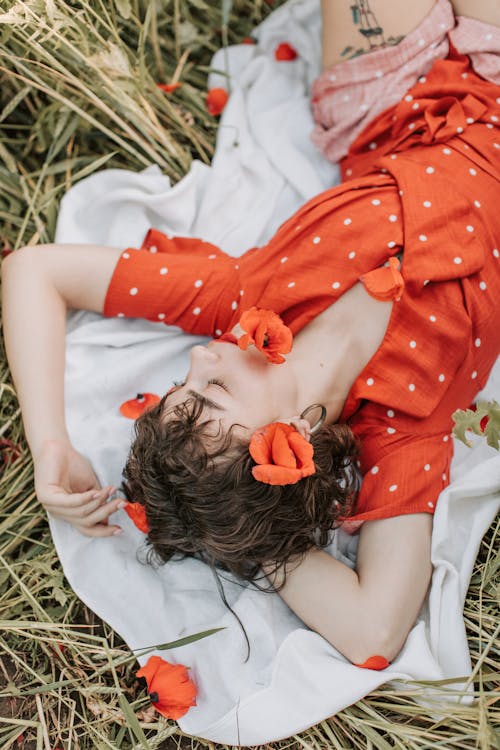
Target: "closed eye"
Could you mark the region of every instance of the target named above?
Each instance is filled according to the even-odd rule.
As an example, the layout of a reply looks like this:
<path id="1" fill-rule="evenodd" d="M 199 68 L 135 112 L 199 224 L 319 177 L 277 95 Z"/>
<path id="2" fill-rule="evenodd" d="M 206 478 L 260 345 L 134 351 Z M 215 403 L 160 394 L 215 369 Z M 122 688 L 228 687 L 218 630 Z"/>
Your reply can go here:
<path id="1" fill-rule="evenodd" d="M 215 378 L 208 380 L 208 384 L 211 384 L 216 385 L 220 387 L 227 392 L 229 392 L 227 387 L 224 382 L 219 379 Z"/>

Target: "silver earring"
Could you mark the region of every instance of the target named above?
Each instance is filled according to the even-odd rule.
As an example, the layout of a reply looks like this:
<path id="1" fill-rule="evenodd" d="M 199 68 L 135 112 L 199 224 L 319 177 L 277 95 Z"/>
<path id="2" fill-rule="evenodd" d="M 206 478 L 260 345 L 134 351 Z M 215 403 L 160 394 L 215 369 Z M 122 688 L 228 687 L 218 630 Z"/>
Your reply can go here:
<path id="1" fill-rule="evenodd" d="M 327 411 L 324 405 L 320 404 L 312 404 L 303 411 L 299 416 L 303 419 L 307 419 L 307 415 L 314 411 L 319 411 L 317 418 L 313 425 L 311 425 L 311 434 L 316 433 L 322 426 L 325 420 L 327 415 Z"/>

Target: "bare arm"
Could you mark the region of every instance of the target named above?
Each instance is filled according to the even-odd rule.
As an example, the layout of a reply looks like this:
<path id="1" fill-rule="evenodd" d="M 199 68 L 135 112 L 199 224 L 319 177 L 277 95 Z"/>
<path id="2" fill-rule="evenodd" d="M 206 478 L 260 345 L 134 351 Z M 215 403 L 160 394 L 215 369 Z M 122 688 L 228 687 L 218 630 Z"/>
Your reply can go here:
<path id="1" fill-rule="evenodd" d="M 41 475 L 47 480 L 46 469 L 56 477 L 47 492 L 64 489 L 73 497 L 62 498 L 61 490 L 58 495 L 58 501 L 69 505 L 65 517 L 76 524 L 85 516 L 85 524 L 102 523 L 118 503 L 110 504 L 103 510 L 98 510 L 107 496 L 104 491 L 94 499 L 97 481 L 84 459 L 71 448 L 65 424 L 64 405 L 65 317 L 67 308 L 79 308 L 102 312 L 107 287 L 121 250 L 94 246 L 69 245 L 65 246 L 46 245 L 23 248 L 9 256 L 2 264 L 3 320 L 7 355 L 21 408 L 26 435 L 35 463 L 35 479 Z M 54 471 L 57 461 L 61 470 Z"/>
<path id="2" fill-rule="evenodd" d="M 431 576 L 430 547 L 432 517 L 427 514 L 413 514 L 364 523 L 360 533 L 357 567 L 355 572 L 322 550 L 311 550 L 301 564 L 289 573 L 286 583 L 280 594 L 290 607 L 307 625 L 320 634 L 355 664 L 361 664 L 372 655 L 380 655 L 391 661 L 400 651 L 415 621 L 426 594 Z"/>

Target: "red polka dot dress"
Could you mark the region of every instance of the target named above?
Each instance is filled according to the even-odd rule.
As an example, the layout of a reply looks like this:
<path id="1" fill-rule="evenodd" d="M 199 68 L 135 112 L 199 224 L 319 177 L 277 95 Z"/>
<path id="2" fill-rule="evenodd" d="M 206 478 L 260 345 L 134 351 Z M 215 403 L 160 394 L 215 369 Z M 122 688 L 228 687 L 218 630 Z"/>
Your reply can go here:
<path id="1" fill-rule="evenodd" d="M 379 115 L 356 139 L 341 166 L 350 180 L 315 197 L 283 224 L 266 246 L 251 249 L 239 258 L 232 258 L 210 243 L 179 237 L 170 238 L 151 229 L 140 250 L 127 249 L 119 259 L 107 292 L 103 314 L 145 318 L 177 325 L 187 332 L 217 336 L 232 328 L 245 310 L 254 305 L 276 311 L 295 334 L 368 273 L 365 282 L 393 256 L 400 258 L 404 289 L 395 303 L 383 342 L 353 384 L 341 416 L 361 441 L 361 470 L 364 477 L 355 512 L 348 524 L 352 531 L 364 521 L 417 512 L 433 513 L 440 493 L 450 478 L 452 412 L 468 406 L 485 383 L 500 349 L 500 88 L 474 74 L 467 57 L 452 54 L 447 60 L 438 60 L 422 82 L 417 82 L 400 103 Z"/>

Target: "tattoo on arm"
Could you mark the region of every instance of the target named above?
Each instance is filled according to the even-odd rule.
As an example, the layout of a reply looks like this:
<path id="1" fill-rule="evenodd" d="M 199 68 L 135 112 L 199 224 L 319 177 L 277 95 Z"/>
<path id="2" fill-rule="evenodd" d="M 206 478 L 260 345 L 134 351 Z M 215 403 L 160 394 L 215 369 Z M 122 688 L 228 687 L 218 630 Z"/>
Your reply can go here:
<path id="1" fill-rule="evenodd" d="M 397 45 L 403 39 L 404 35 L 398 36 L 391 36 L 386 39 L 384 34 L 384 30 L 379 24 L 373 11 L 371 10 L 369 0 L 352 0 L 351 7 L 352 17 L 353 23 L 357 28 L 364 40 L 365 46 L 357 49 L 349 45 L 340 53 L 342 58 L 350 59 L 375 50 L 381 48 Z"/>

